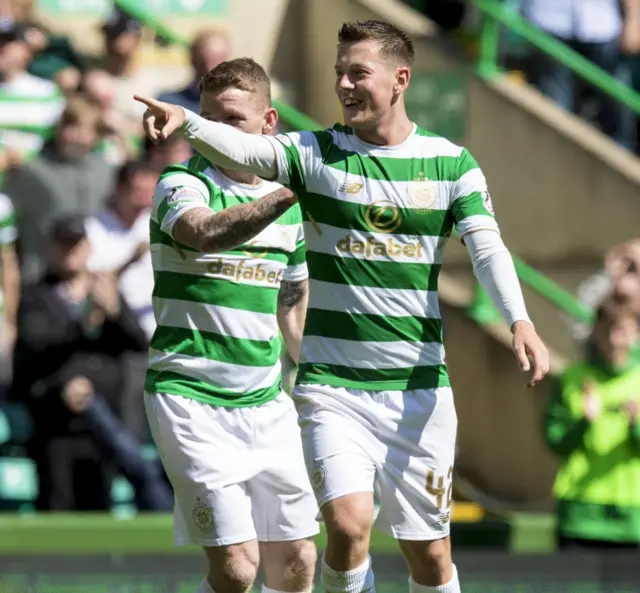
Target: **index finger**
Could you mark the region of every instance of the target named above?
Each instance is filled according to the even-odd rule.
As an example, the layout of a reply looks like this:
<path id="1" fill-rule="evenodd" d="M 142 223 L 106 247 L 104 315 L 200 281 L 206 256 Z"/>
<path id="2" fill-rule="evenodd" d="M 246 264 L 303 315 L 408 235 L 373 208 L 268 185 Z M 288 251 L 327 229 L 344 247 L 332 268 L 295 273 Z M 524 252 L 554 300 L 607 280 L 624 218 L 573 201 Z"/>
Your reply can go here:
<path id="1" fill-rule="evenodd" d="M 162 103 L 152 98 L 138 95 L 134 95 L 133 98 L 137 101 L 142 103 L 148 107 L 154 107 L 162 109 Z"/>

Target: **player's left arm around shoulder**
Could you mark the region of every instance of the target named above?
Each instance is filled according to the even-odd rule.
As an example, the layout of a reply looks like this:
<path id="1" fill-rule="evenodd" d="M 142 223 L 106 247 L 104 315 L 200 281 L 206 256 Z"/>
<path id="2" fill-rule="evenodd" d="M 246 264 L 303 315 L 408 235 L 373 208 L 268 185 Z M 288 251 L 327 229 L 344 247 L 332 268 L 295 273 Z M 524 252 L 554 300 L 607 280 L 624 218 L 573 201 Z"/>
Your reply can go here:
<path id="1" fill-rule="evenodd" d="M 288 352 L 293 361 L 297 364 L 299 359 L 300 349 L 306 316 L 309 292 L 308 283 L 307 279 L 296 281 L 283 281 L 281 285 L 278 297 L 277 317 L 280 330 L 281 330 Z"/>

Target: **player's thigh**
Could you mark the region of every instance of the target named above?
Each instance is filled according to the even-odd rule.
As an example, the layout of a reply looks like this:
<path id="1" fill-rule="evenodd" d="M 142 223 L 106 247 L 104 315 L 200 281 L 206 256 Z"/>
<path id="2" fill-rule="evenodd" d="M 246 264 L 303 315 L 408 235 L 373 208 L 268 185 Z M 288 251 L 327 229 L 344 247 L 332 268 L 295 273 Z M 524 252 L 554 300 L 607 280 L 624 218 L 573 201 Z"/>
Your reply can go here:
<path id="1" fill-rule="evenodd" d="M 311 385 L 298 385 L 294 391 L 294 398 L 299 418 L 305 462 L 318 503 L 321 508 L 328 502 L 353 493 L 373 493 L 376 468 L 375 455 L 380 446 L 357 410 L 359 404 L 355 399 L 352 403 L 345 395 L 346 391 L 334 387 Z"/>
<path id="2" fill-rule="evenodd" d="M 380 438 L 386 445 L 386 456 L 378 472 L 377 488 L 382 508 L 376 520 L 376 526 L 397 539 L 413 541 L 425 541 L 442 539 L 449 535 L 453 472 L 457 426 L 457 418 L 451 389 L 447 387 L 434 389 L 402 392 L 390 392 L 386 402 L 388 410 L 388 423 L 381 418 Z"/>
<path id="3" fill-rule="evenodd" d="M 210 406 L 188 398 L 163 394 L 145 394 L 145 407 L 150 427 L 158 452 L 175 493 L 174 533 L 176 545 L 194 544 L 213 547 L 230 545 L 255 539 L 255 532 L 251 511 L 251 499 L 244 482 L 251 476 L 254 461 L 245 444 L 252 431 L 250 423 L 244 422 L 242 409 Z"/>
<path id="4" fill-rule="evenodd" d="M 318 508 L 305 465 L 296 411 L 290 397 L 283 393 L 278 398 L 259 407 L 256 411 L 255 434 L 256 438 L 255 447 L 262 460 L 260 464 L 261 471 L 248 482 L 251 497 L 253 517 L 258 540 L 262 542 L 283 542 L 301 540 L 311 537 L 319 533 L 319 525 L 317 521 Z"/>

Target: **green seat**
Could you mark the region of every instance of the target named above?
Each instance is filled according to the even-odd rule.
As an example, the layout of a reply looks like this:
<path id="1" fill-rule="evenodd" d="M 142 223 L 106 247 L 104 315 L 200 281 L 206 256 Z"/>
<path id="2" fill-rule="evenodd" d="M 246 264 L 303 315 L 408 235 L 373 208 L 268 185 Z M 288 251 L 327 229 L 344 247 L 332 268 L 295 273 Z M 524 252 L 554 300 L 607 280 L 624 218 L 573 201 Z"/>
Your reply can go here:
<path id="1" fill-rule="evenodd" d="M 129 504 L 133 501 L 134 495 L 133 487 L 131 485 L 124 477 L 118 476 L 113 482 L 111 490 L 111 497 L 114 505 L 120 505 Z"/>
<path id="2" fill-rule="evenodd" d="M 155 460 L 158 456 L 157 451 L 155 445 L 151 444 L 147 444 L 142 446 L 141 453 L 145 459 L 150 460 Z"/>
<path id="3" fill-rule="evenodd" d="M 32 502 L 36 499 L 38 492 L 37 474 L 35 465 L 32 459 L 16 457 L 5 457 L 0 459 L 0 500 L 23 502 Z"/>
<path id="4" fill-rule="evenodd" d="M 129 518 L 136 515 L 137 510 L 134 501 L 134 490 L 128 480 L 119 475 L 113 482 L 111 491 L 112 505 L 112 512 L 114 516 L 124 519 Z"/>

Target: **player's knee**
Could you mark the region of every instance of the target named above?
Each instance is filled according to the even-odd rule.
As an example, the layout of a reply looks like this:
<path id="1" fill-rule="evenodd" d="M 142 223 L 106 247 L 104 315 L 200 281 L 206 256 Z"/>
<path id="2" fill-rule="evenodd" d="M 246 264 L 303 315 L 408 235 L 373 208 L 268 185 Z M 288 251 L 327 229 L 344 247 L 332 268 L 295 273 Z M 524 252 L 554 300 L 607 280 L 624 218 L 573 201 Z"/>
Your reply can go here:
<path id="1" fill-rule="evenodd" d="M 325 559 L 334 570 L 349 570 L 361 565 L 367 556 L 373 515 L 373 497 L 354 495 L 350 495 L 341 499 L 337 499 L 324 506 L 322 510 L 327 534 L 327 548 L 325 554 Z"/>
<path id="2" fill-rule="evenodd" d="M 214 590 L 227 593 L 244 593 L 250 589 L 256 579 L 259 563 L 259 556 L 257 550 L 252 546 L 240 544 L 231 546 L 216 548 L 207 548 L 206 552 L 209 562 L 208 580 Z"/>
<path id="3" fill-rule="evenodd" d="M 361 542 L 368 542 L 372 523 L 373 509 L 367 504 L 358 500 L 354 500 L 347 504 L 342 504 L 342 501 L 337 500 L 329 503 L 323 507 L 323 517 L 328 534 L 331 540 L 336 543 L 356 545 Z"/>
<path id="4" fill-rule="evenodd" d="M 293 542 L 291 554 L 287 556 L 287 573 L 303 577 L 312 579 L 315 569 L 317 558 L 317 553 L 314 541 L 310 539 L 305 539 Z"/>
<path id="5" fill-rule="evenodd" d="M 333 522 L 330 528 L 327 526 L 332 542 L 336 545 L 340 545 L 340 547 L 345 547 L 356 546 L 367 541 L 369 534 L 369 526 L 355 519 L 347 518 L 343 518 Z"/>
<path id="6" fill-rule="evenodd" d="M 404 541 L 400 543 L 414 580 L 428 585 L 437 586 L 449 582 L 452 574 L 452 561 L 449 537 L 438 540 L 430 541 Z"/>
<path id="7" fill-rule="evenodd" d="M 315 570 L 317 556 L 315 544 L 312 539 L 302 539 L 297 541 L 268 543 L 261 546 L 261 559 L 266 583 L 270 588 L 278 590 L 305 591 L 311 589 Z"/>

